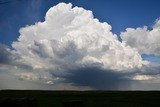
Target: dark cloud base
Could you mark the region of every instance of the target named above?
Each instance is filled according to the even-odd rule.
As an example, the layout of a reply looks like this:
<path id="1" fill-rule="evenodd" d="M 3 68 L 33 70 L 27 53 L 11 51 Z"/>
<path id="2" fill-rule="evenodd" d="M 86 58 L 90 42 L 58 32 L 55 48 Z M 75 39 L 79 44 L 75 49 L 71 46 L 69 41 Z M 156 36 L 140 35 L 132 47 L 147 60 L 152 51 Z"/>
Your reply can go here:
<path id="1" fill-rule="evenodd" d="M 65 78 L 65 82 L 72 83 L 72 85 L 77 86 L 88 86 L 94 89 L 99 90 L 116 90 L 120 89 L 125 90 L 130 87 L 131 82 L 133 82 L 133 81 L 127 78 L 125 78 L 125 75 L 127 74 L 119 73 L 109 70 L 105 70 L 98 68 L 93 68 L 89 67 L 87 68 L 82 68 L 70 71 L 70 73 L 69 74 L 64 76 L 63 78 Z"/>
<path id="2" fill-rule="evenodd" d="M 7 46 L 3 44 L 0 43 L 0 64 L 5 64 L 10 62 L 11 60 L 11 53 L 7 50 Z"/>

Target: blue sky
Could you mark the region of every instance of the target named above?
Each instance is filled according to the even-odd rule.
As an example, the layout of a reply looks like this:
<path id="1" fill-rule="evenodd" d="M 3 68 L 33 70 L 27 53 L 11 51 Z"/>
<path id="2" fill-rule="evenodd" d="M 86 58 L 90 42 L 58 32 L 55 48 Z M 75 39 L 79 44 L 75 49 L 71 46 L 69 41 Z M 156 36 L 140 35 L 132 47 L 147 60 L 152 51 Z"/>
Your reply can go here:
<path id="1" fill-rule="evenodd" d="M 44 19 L 45 14 L 49 8 L 61 2 L 71 3 L 75 6 L 79 6 L 93 11 L 94 16 L 100 20 L 102 22 L 108 22 L 112 27 L 113 32 L 119 35 L 121 31 L 126 31 L 124 30 L 128 27 L 132 27 L 136 28 L 137 27 L 141 27 L 145 25 L 149 26 L 149 27 L 153 25 L 153 23 L 160 15 L 160 8 L 159 3 L 160 5 L 160 0 L 130 0 L 78 0 L 8 0 L 9 2 L 4 4 L 5 0 L 0 0 L 0 30 L 0 43 L 7 44 L 5 45 L 10 45 L 12 42 L 16 40 L 19 35 L 19 30 L 21 27 L 25 27 L 27 25 L 31 25 L 39 21 L 43 21 Z"/>

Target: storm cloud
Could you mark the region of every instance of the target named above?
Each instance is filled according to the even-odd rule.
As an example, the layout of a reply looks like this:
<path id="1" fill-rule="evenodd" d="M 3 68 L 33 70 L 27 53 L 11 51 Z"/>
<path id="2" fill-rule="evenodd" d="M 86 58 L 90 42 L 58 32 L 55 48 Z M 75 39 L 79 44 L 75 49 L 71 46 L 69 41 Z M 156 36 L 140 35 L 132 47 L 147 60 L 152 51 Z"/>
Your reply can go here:
<path id="1" fill-rule="evenodd" d="M 105 90 L 115 90 L 120 89 L 118 90 L 122 89 L 120 90 L 126 89 L 130 87 L 131 82 L 135 81 L 133 80 L 132 80 L 128 78 L 127 77 L 131 74 L 127 73 L 118 73 L 111 70 L 106 70 L 98 68 L 93 67 L 91 68 L 81 68 L 76 70 L 70 71 L 70 73 L 69 74 L 64 76 L 63 78 L 65 78 L 65 82 L 73 83 L 71 84 L 74 86 L 88 86 L 92 88 L 92 89 Z"/>
<path id="2" fill-rule="evenodd" d="M 39 84 L 51 85 L 53 89 L 62 89 L 63 86 L 67 89 L 77 89 L 76 87 L 83 89 L 98 89 L 102 90 L 104 89 L 108 90 L 125 89 L 129 89 L 131 84 L 136 81 L 145 80 L 151 80 L 150 75 L 152 76 L 148 69 L 150 65 L 148 61 L 142 59 L 141 55 L 141 51 L 136 47 L 134 47 L 127 42 L 127 41 L 122 34 L 122 38 L 126 42 L 121 42 L 117 39 L 117 35 L 111 32 L 112 27 L 106 22 L 101 22 L 93 16 L 92 11 L 84 9 L 80 7 L 72 7 L 72 4 L 61 3 L 49 9 L 46 14 L 44 22 L 39 22 L 34 25 L 24 27 L 20 29 L 20 35 L 18 39 L 12 43 L 12 49 L 8 49 L 0 45 L 0 59 L 1 57 L 0 63 L 6 63 L 5 61 L 15 62 L 13 63 L 8 63 L 9 69 L 6 71 L 12 71 L 8 74 L 14 76 L 20 81 L 28 81 L 33 82 Z M 157 29 L 158 21 L 156 26 L 155 24 L 155 29 Z M 159 73 L 156 69 L 155 71 Z M 12 56 L 12 59 L 9 58 Z"/>

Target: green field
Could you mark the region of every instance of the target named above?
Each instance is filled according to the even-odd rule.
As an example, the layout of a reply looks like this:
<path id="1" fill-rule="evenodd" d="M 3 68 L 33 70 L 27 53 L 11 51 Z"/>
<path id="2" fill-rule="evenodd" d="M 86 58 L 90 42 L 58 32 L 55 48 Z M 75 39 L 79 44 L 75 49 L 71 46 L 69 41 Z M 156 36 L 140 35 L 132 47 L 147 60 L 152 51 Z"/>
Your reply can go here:
<path id="1" fill-rule="evenodd" d="M 158 91 L 20 91 L 6 90 L 4 91 L 0 91 L 0 97 L 1 101 L 4 99 L 9 99 L 26 98 L 30 98 L 35 99 L 37 103 L 37 107 L 63 107 L 63 103 L 69 101 L 79 101 L 83 102 L 83 105 L 79 106 L 88 107 L 160 107 L 160 92 Z M 78 106 L 73 106 L 76 107 L 80 107 Z"/>

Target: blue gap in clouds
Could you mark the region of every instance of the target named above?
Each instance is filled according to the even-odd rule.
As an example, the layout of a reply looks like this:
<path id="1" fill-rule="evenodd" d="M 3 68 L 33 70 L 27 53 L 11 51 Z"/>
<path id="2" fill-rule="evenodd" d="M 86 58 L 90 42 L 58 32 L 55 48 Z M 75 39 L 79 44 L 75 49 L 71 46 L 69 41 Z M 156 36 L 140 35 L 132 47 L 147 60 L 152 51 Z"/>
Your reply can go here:
<path id="1" fill-rule="evenodd" d="M 156 56 L 152 54 L 151 55 L 143 54 L 141 55 L 143 60 L 147 60 L 153 63 L 155 63 L 160 64 L 160 56 Z"/>

